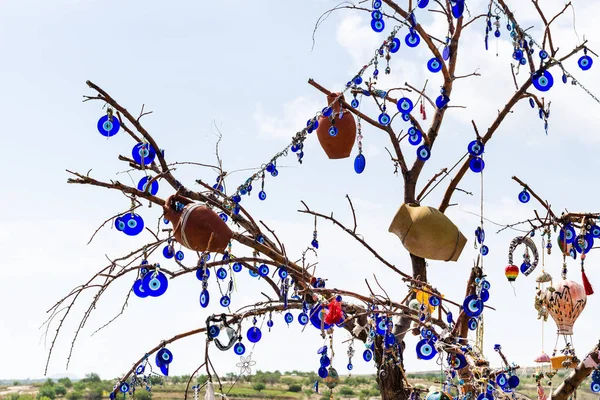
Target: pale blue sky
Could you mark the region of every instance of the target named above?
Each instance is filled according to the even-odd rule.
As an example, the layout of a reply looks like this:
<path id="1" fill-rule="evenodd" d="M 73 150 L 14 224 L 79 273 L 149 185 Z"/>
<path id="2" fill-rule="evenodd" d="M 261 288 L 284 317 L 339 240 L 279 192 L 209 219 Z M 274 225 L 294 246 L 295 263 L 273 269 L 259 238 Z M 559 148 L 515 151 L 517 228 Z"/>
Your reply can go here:
<path id="1" fill-rule="evenodd" d="M 367 62 L 384 36 L 370 31 L 368 15 L 342 11 L 332 16 L 319 28 L 315 49 L 311 52 L 313 26 L 320 14 L 337 3 L 323 0 L 287 1 L 190 1 L 6 0 L 0 3 L 0 50 L 4 56 L 0 71 L 0 108 L 3 118 L 1 141 L 4 167 L 0 245 L 3 255 L 0 271 L 0 337 L 6 362 L 0 363 L 0 379 L 42 376 L 46 352 L 39 328 L 51 304 L 107 263 L 104 254 L 115 257 L 137 247 L 144 238 L 128 238 L 112 230 L 103 230 L 89 247 L 84 244 L 102 220 L 129 206 L 121 195 L 96 188 L 66 185 L 67 169 L 85 172 L 92 167 L 92 177 L 132 182 L 127 175 L 114 176 L 125 167 L 115 157 L 130 154 L 133 143 L 122 133 L 108 141 L 97 133 L 96 122 L 103 112 L 100 103 L 81 103 L 86 78 L 94 81 L 135 114 L 144 102 L 154 113 L 143 120 L 171 160 L 214 162 L 213 119 L 225 136 L 220 150 L 227 170 L 259 166 L 284 146 L 305 121 L 326 104 L 323 96 L 305 82 L 311 77 L 328 88 L 338 90 Z M 556 210 L 597 211 L 596 161 L 600 106 L 575 86 L 561 84 L 559 71 L 553 70 L 556 84 L 546 97 L 552 101 L 549 136 L 527 102 L 518 105 L 486 149 L 486 217 L 504 224 L 531 216 L 535 204 L 521 205 L 517 200 L 519 188 L 509 177 L 518 175 L 552 203 Z M 288 249 L 297 255 L 312 239 L 312 219 L 297 213 L 302 198 L 314 209 L 335 214 L 350 223 L 345 194 L 352 196 L 358 215 L 359 231 L 389 260 L 408 272 L 410 259 L 397 238 L 386 230 L 402 199 L 402 179 L 393 175 L 385 135 L 365 125 L 366 172 L 355 175 L 351 159 L 328 161 L 313 136 L 307 139 L 305 163 L 299 167 L 293 156 L 281 162 L 280 177 L 266 180 L 267 201 L 245 200 L 245 207 L 276 230 Z M 200 284 L 192 274 L 175 280 L 161 299 L 131 299 L 126 315 L 93 337 L 89 335 L 117 312 L 133 277 L 109 290 L 80 336 L 68 372 L 80 376 L 93 370 L 105 378 L 116 377 L 159 341 L 203 324 L 208 312 L 197 305 Z M 423 175 L 424 180 L 461 157 L 472 137 L 471 118 L 483 132 L 513 90 L 509 64 L 511 51 L 505 30 L 498 46 L 500 57 L 495 57 L 496 41 L 492 38 L 489 53 L 483 50 L 484 19 L 465 31 L 457 75 L 467 74 L 479 67 L 483 77 L 457 81 L 451 103 L 469 108 L 450 110 Z M 486 346 L 491 362 L 498 363 L 492 345 L 502 343 L 509 360 L 529 365 L 542 348 L 533 304 L 534 278 L 518 278 L 515 297 L 504 276 L 508 245 L 515 231 L 494 235 L 494 226 L 487 225 L 490 252 L 485 265 L 492 284 L 490 304 L 498 310 L 486 313 Z M 364 281 L 375 273 L 398 301 L 406 294 L 402 282 L 340 231 L 323 222 L 319 223 L 319 275 L 329 278 L 329 286 L 366 292 Z M 264 335 L 254 354 L 258 369 L 317 369 L 320 338 L 318 330 L 284 326 L 283 316 L 276 317 L 273 333 Z M 458 193 L 453 199 L 460 204 L 448 213 L 469 239 L 459 263 L 430 263 L 430 281 L 451 298 L 460 302 L 473 257 L 472 234 L 479 220 L 463 211 L 478 211 L 479 176 L 469 173 L 459 187 L 476 193 L 475 198 Z M 419 87 L 429 78 L 429 95 L 436 95 L 440 77 L 426 73 L 427 49 L 402 47 L 392 61 L 392 76 L 382 82 L 382 88 L 398 86 L 408 81 Z M 191 373 L 203 359 L 204 337 L 196 336 L 168 346 L 175 353 L 171 374 Z M 580 356 L 598 340 L 596 320 L 600 294 L 595 294 L 575 327 L 575 344 Z M 592 0 L 577 1 L 577 32 L 589 38 L 592 50 L 600 50 L 596 19 L 600 6 Z M 63 373 L 72 333 L 83 310 L 80 306 L 60 337 L 48 374 Z M 243 272 L 238 281 L 240 292 L 233 296 L 233 307 L 259 300 L 262 286 Z M 577 44 L 570 12 L 557 23 L 554 39 L 563 50 Z M 574 58 L 564 66 L 592 91 L 600 94 L 599 65 L 586 72 L 579 71 Z M 436 369 L 435 362 L 417 361 L 414 352 L 415 338 L 407 337 L 406 367 L 410 370 Z M 213 349 L 216 368 L 223 373 L 236 370 L 237 356 Z M 515 11 L 523 26 L 540 26 L 530 5 L 519 1 Z M 345 374 L 345 331 L 338 331 L 334 365 Z M 211 183 L 213 172 L 181 167 L 177 172 L 188 185 L 198 176 Z M 596 253 L 588 256 L 588 276 L 600 292 Z M 547 270 L 558 278 L 561 258 L 556 253 L 547 260 Z M 373 364 L 365 364 L 357 351 L 355 373 L 373 373 Z M 416 17 L 442 36 L 443 26 L 420 13 Z M 554 324 L 547 323 L 545 352 L 552 351 Z M 443 184 L 427 198 L 430 205 L 439 205 Z M 473 15 L 486 9 L 483 0 L 468 2 Z M 229 177 L 230 188 L 246 180 L 247 171 Z M 571 261 L 569 276 L 580 283 L 579 266 Z M 560 0 L 547 1 L 550 11 L 561 8 Z M 150 222 L 158 210 L 143 210 Z M 407 158 L 412 162 L 415 153 L 406 145 Z M 214 301 L 209 312 L 221 311 Z M 170 194 L 163 185 L 158 195 Z"/>

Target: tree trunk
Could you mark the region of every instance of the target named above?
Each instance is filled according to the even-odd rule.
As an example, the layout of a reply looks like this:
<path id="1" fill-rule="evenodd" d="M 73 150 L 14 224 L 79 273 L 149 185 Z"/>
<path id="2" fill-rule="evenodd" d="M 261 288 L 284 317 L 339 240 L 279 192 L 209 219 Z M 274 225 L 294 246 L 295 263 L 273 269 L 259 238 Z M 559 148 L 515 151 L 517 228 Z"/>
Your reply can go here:
<path id="1" fill-rule="evenodd" d="M 380 390 L 382 400 L 404 400 L 409 398 L 410 393 L 405 386 L 403 372 L 396 365 L 385 365 L 381 367 L 382 356 L 380 346 L 376 346 L 375 362 L 377 363 L 379 373 L 377 380 Z M 404 341 L 405 333 L 410 329 L 411 320 L 407 318 L 400 318 L 399 322 L 395 324 L 394 333 L 397 339 L 401 344 L 401 355 L 402 359 L 406 346 Z M 410 254 L 411 258 L 413 273 L 413 277 L 423 281 L 427 281 L 425 259 Z M 415 297 L 415 293 L 409 297 L 409 300 Z M 402 369 L 404 369 L 404 365 L 402 361 Z"/>
<path id="2" fill-rule="evenodd" d="M 396 365 L 387 365 L 381 366 L 382 358 L 381 348 L 377 342 L 375 357 L 375 361 L 380 372 L 377 377 L 377 381 L 380 389 L 382 400 L 404 400 L 409 398 L 410 392 L 405 386 L 403 372 Z M 411 172 L 404 173 L 404 203 L 414 203 L 415 199 L 416 181 L 419 176 L 412 176 Z M 401 344 L 401 353 L 402 360 L 406 346 L 404 340 L 406 333 L 410 328 L 411 320 L 407 318 L 401 318 L 396 323 L 394 327 L 394 333 L 397 339 Z M 427 276 L 426 264 L 423 258 L 410 254 L 412 267 L 412 272 L 413 278 L 426 282 Z M 409 297 L 409 301 L 415 297 L 414 293 Z M 402 369 L 404 369 L 404 365 L 402 361 Z"/>
<path id="3" fill-rule="evenodd" d="M 382 400 L 403 400 L 408 399 L 410 394 L 406 387 L 405 389 L 403 374 L 397 366 L 386 364 L 383 369 L 381 369 L 377 377 L 377 382 L 379 386 Z"/>

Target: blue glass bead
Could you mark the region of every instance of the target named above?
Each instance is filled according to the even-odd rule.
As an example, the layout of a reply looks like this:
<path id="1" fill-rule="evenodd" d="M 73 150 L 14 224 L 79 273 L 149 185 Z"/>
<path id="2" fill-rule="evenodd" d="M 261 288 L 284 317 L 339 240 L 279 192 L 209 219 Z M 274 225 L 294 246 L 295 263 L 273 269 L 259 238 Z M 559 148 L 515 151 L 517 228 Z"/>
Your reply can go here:
<path id="1" fill-rule="evenodd" d="M 105 115 L 100 118 L 97 124 L 97 128 L 100 134 L 106 137 L 111 137 L 118 133 L 120 126 L 120 122 L 116 116 L 111 116 L 113 117 L 109 120 L 109 115 Z"/>
<path id="2" fill-rule="evenodd" d="M 354 169 L 357 174 L 361 174 L 364 170 L 366 166 L 366 160 L 365 156 L 361 153 L 356 156 L 354 163 Z"/>
<path id="3" fill-rule="evenodd" d="M 385 28 L 385 24 L 383 20 L 382 19 L 376 20 L 377 19 L 372 19 L 371 23 L 371 27 L 373 30 L 374 31 L 378 33 L 382 32 Z"/>
<path id="4" fill-rule="evenodd" d="M 264 201 L 266 198 L 267 197 L 265 192 L 262 190 L 261 190 L 258 195 L 259 199 Z"/>

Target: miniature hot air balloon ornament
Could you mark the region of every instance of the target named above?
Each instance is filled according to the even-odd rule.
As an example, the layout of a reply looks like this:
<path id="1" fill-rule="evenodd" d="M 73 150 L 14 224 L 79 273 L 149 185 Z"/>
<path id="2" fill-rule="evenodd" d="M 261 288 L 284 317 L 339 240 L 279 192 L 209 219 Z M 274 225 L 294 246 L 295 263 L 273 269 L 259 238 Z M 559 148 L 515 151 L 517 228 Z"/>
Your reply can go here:
<path id="1" fill-rule="evenodd" d="M 554 284 L 545 291 L 544 303 L 548 310 L 548 312 L 555 322 L 558 328 L 557 335 L 563 337 L 567 346 L 561 351 L 562 355 L 556 355 L 556 348 L 551 359 L 553 369 L 570 368 L 577 364 L 574 350 L 572 344 L 573 326 L 579 316 L 586 306 L 587 298 L 584 287 L 576 282 L 569 280 L 565 277 L 561 281 Z"/>

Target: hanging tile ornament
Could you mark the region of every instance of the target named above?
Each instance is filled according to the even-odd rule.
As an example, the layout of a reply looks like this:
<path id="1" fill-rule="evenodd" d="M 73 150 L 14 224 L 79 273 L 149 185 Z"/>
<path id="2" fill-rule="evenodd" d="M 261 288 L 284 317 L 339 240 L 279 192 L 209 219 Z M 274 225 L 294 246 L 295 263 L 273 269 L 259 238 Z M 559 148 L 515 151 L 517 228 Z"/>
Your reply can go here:
<path id="1" fill-rule="evenodd" d="M 294 317 L 292 313 L 291 312 L 287 312 L 284 317 L 285 321 L 288 325 L 292 323 L 294 321 Z"/>
<path id="2" fill-rule="evenodd" d="M 472 172 L 478 173 L 482 172 L 485 167 L 485 163 L 484 160 L 480 157 L 473 157 L 470 161 L 469 166 Z"/>
<path id="3" fill-rule="evenodd" d="M 269 268 L 267 265 L 263 264 L 258 268 L 258 272 L 260 276 L 264 277 L 268 276 L 269 272 Z"/>
<path id="4" fill-rule="evenodd" d="M 397 101 L 397 105 L 398 111 L 404 114 L 409 114 L 413 109 L 413 103 L 409 98 L 405 97 L 402 98 Z"/>
<path id="5" fill-rule="evenodd" d="M 239 273 L 242 269 L 242 264 L 238 262 L 237 262 L 233 264 L 232 268 L 234 272 Z"/>
<path id="6" fill-rule="evenodd" d="M 530 200 L 530 195 L 526 189 L 523 189 L 519 194 L 518 198 L 521 203 L 528 203 Z"/>
<path id="7" fill-rule="evenodd" d="M 421 339 L 417 344 L 416 348 L 417 358 L 424 360 L 430 360 L 434 358 L 437 353 L 437 351 L 429 339 Z"/>
<path id="8" fill-rule="evenodd" d="M 385 105 L 384 107 L 384 112 L 383 112 L 379 115 L 378 120 L 381 125 L 385 126 L 389 125 L 389 124 L 391 120 L 390 116 L 386 113 L 385 112 Z"/>
<path id="9" fill-rule="evenodd" d="M 238 342 L 233 348 L 234 348 L 234 353 L 237 355 L 243 355 L 245 352 L 245 347 L 242 342 Z"/>
<path id="10" fill-rule="evenodd" d="M 359 153 L 356 157 L 354 163 L 354 169 L 357 174 L 361 174 L 364 170 L 366 166 L 366 159 L 364 155 L 365 154 Z"/>
<path id="11" fill-rule="evenodd" d="M 139 215 L 133 212 L 130 212 L 122 216 L 121 216 L 118 222 L 119 223 L 119 227 L 123 227 L 122 232 L 129 236 L 135 236 L 142 232 L 144 228 L 144 223 L 143 218 Z M 121 221 L 123 224 L 122 226 Z"/>
<path id="12" fill-rule="evenodd" d="M 143 176 L 140 180 L 137 186 L 138 190 L 144 192 L 148 191 L 151 195 L 156 195 L 158 191 L 159 185 L 157 180 L 152 181 L 152 182 L 149 188 L 148 189 L 148 184 L 152 179 L 152 177 L 147 176 Z"/>
<path id="13" fill-rule="evenodd" d="M 535 73 L 532 77 L 532 82 L 535 88 L 540 91 L 543 92 L 550 90 L 554 83 L 553 77 L 549 71 L 546 70 L 541 72 L 539 71 Z"/>
<path id="14" fill-rule="evenodd" d="M 578 253 L 582 254 L 586 254 L 590 251 L 594 244 L 594 240 L 592 235 L 590 234 L 580 234 L 573 242 L 573 246 Z"/>
<path id="15" fill-rule="evenodd" d="M 421 131 L 413 127 L 410 127 L 408 131 L 409 136 L 408 137 L 409 142 L 411 145 L 416 146 L 420 144 L 422 140 L 422 135 Z"/>
<path id="16" fill-rule="evenodd" d="M 125 394 L 129 392 L 130 387 L 128 383 L 124 382 L 123 382 L 119 388 L 120 392 Z"/>
<path id="17" fill-rule="evenodd" d="M 132 289 L 135 295 L 141 298 L 145 298 L 148 297 L 148 293 L 144 292 L 143 288 L 142 279 L 140 278 L 135 281 L 132 287 Z"/>
<path id="18" fill-rule="evenodd" d="M 417 155 L 418 159 L 422 161 L 426 161 L 430 158 L 431 154 L 431 152 L 429 146 L 425 145 L 421 145 L 417 150 Z"/>
<path id="19" fill-rule="evenodd" d="M 480 315 L 483 311 L 483 302 L 479 299 L 477 295 L 470 295 L 465 298 L 463 305 L 463 309 L 466 315 L 470 317 L 476 317 Z"/>
<path id="20" fill-rule="evenodd" d="M 559 242 L 565 242 L 566 244 L 570 244 L 574 242 L 576 235 L 575 230 L 571 224 L 566 224 L 559 232 Z"/>
<path id="21" fill-rule="evenodd" d="M 483 244 L 483 243 L 485 240 L 485 232 L 483 228 L 479 227 L 477 227 L 475 231 L 475 233 L 476 239 L 478 244 Z"/>
<path id="22" fill-rule="evenodd" d="M 418 0 L 417 5 L 418 7 L 422 9 L 425 8 L 429 4 L 429 0 Z"/>
<path id="23" fill-rule="evenodd" d="M 485 147 L 483 143 L 479 140 L 475 140 L 470 142 L 467 149 L 470 155 L 477 157 L 481 156 L 484 152 Z"/>
<path id="24" fill-rule="evenodd" d="M 420 37 L 413 28 L 409 28 L 409 32 L 406 36 L 405 38 L 405 42 L 407 46 L 413 48 L 418 46 L 420 42 Z"/>
<path id="25" fill-rule="evenodd" d="M 159 265 L 155 264 L 157 269 L 153 272 L 147 273 L 142 280 L 142 291 L 149 296 L 154 297 L 158 297 L 162 295 L 167 291 L 168 285 L 168 280 L 164 273 L 158 271 Z"/>
<path id="26" fill-rule="evenodd" d="M 442 64 L 439 59 L 435 58 L 430 59 L 427 64 L 427 67 L 430 72 L 435 73 L 439 72 L 442 68 Z"/>
<path id="27" fill-rule="evenodd" d="M 489 249 L 487 245 L 482 245 L 480 249 L 480 254 L 483 256 L 485 256 L 489 254 Z"/>
<path id="28" fill-rule="evenodd" d="M 395 53 L 400 49 L 401 45 L 401 43 L 399 39 L 397 38 L 393 38 L 389 46 L 389 52 L 393 54 L 394 53 Z"/>
<path id="29" fill-rule="evenodd" d="M 133 147 L 132 152 L 132 157 L 135 162 L 140 165 L 150 165 L 153 161 L 156 155 L 155 149 L 148 143 L 138 143 Z"/>
<path id="30" fill-rule="evenodd" d="M 184 258 L 184 254 L 183 251 L 180 250 L 176 252 L 175 255 L 176 260 L 181 262 L 181 260 L 182 262 Z"/>
<path id="31" fill-rule="evenodd" d="M 260 340 L 262 336 L 262 332 L 259 328 L 255 326 L 257 321 L 256 322 L 256 318 L 254 318 L 252 327 L 248 329 L 247 334 L 247 339 L 252 343 L 256 343 Z"/>
<path id="32" fill-rule="evenodd" d="M 465 6 L 465 0 L 451 0 L 452 7 L 451 5 L 451 7 L 453 16 L 457 19 L 461 17 L 463 14 Z"/>
<path id="33" fill-rule="evenodd" d="M 163 255 L 166 259 L 170 259 L 174 257 L 174 250 L 173 246 L 171 242 L 169 242 L 163 249 Z"/>
<path id="34" fill-rule="evenodd" d="M 478 323 L 476 318 L 470 318 L 468 322 L 468 328 L 473 331 L 477 329 Z"/>
<path id="35" fill-rule="evenodd" d="M 442 109 L 446 107 L 450 100 L 449 97 L 444 94 L 445 92 L 442 88 L 442 93 L 441 95 L 437 97 L 435 102 L 438 109 Z"/>
<path id="36" fill-rule="evenodd" d="M 222 280 L 226 279 L 227 275 L 227 271 L 225 268 L 221 267 L 217 270 L 216 274 L 217 278 L 221 279 Z"/>
<path id="37" fill-rule="evenodd" d="M 592 66 L 593 62 L 592 58 L 588 55 L 587 54 L 587 48 L 584 48 L 584 55 L 578 59 L 578 66 L 579 66 L 581 70 L 585 71 L 589 70 Z"/>
<path id="38" fill-rule="evenodd" d="M 371 350 L 370 349 L 366 349 L 363 353 L 363 357 L 364 361 L 369 362 L 372 360 L 373 356 L 373 354 Z"/>
<path id="39" fill-rule="evenodd" d="M 173 360 L 173 355 L 171 351 L 166 348 L 162 348 L 156 353 L 155 360 L 156 365 L 160 368 L 161 372 L 166 376 L 168 376 L 169 370 L 169 366 Z"/>
<path id="40" fill-rule="evenodd" d="M 107 114 L 100 118 L 97 124 L 97 128 L 100 134 L 108 138 L 113 136 L 117 134 L 120 128 L 120 122 L 118 118 L 113 115 L 113 110 L 109 107 L 107 110 Z"/>
<path id="41" fill-rule="evenodd" d="M 383 31 L 385 27 L 385 24 L 383 20 L 382 19 L 376 20 L 378 19 L 372 19 L 371 24 L 371 28 L 377 33 L 379 33 Z"/>
<path id="42" fill-rule="evenodd" d="M 442 57 L 444 61 L 448 61 L 451 55 L 450 53 L 450 49 L 449 44 L 451 39 L 450 37 L 446 37 L 446 44 L 442 52 Z"/>

